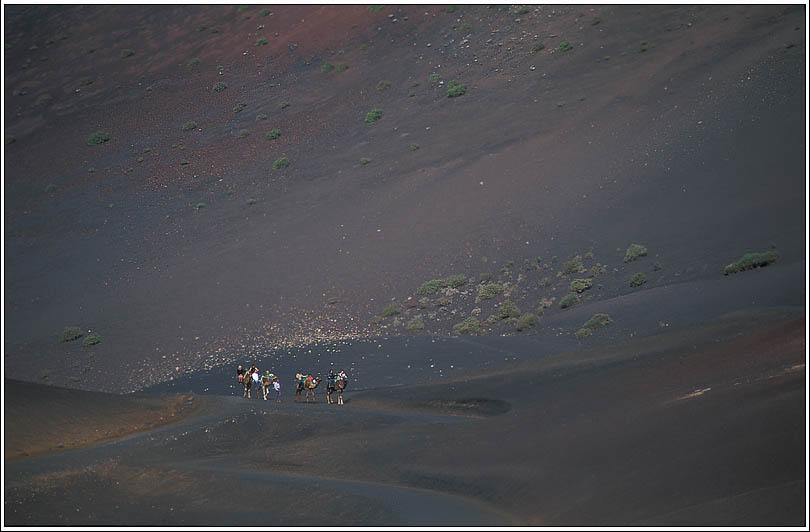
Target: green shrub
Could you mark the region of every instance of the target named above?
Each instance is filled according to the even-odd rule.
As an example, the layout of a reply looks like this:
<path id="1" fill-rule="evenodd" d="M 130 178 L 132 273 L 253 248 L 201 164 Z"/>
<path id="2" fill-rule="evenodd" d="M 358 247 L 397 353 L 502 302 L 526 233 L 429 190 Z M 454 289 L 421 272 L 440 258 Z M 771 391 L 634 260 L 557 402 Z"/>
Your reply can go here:
<path id="1" fill-rule="evenodd" d="M 557 52 L 565 52 L 570 50 L 573 49 L 573 45 L 568 41 L 564 41 L 559 44 L 557 48 Z"/>
<path id="2" fill-rule="evenodd" d="M 243 138 L 247 137 L 250 133 L 248 129 L 242 129 L 237 132 L 237 138 Z"/>
<path id="3" fill-rule="evenodd" d="M 233 112 L 236 113 L 240 112 L 246 108 L 247 104 L 239 102 L 239 103 L 236 104 L 233 109 Z"/>
<path id="4" fill-rule="evenodd" d="M 746 253 L 737 261 L 726 266 L 724 270 L 724 275 L 727 275 L 759 267 L 764 267 L 776 261 L 780 258 L 780 254 L 775 251 L 767 251 L 769 252 L 753 253 Z"/>
<path id="5" fill-rule="evenodd" d="M 464 274 L 458 274 L 456 275 L 452 275 L 445 279 L 446 285 L 452 288 L 458 288 L 466 284 L 467 280 Z"/>
<path id="6" fill-rule="evenodd" d="M 602 328 L 612 323 L 612 318 L 607 314 L 599 313 L 592 316 L 575 334 L 577 339 L 581 339 L 592 335 L 595 330 Z"/>
<path id="7" fill-rule="evenodd" d="M 290 161 L 287 157 L 283 157 L 278 159 L 273 163 L 272 168 L 275 170 L 286 168 L 290 165 Z"/>
<path id="8" fill-rule="evenodd" d="M 253 198 L 248 198 L 246 202 L 247 205 L 254 205 L 257 201 L 257 200 Z"/>
<path id="9" fill-rule="evenodd" d="M 333 64 L 327 62 L 322 65 L 320 69 L 321 73 L 328 73 L 332 72 L 335 68 Z"/>
<path id="10" fill-rule="evenodd" d="M 642 245 L 633 243 L 627 248 L 624 260 L 625 263 L 630 262 L 636 260 L 641 257 L 647 255 L 647 248 Z"/>
<path id="11" fill-rule="evenodd" d="M 436 301 L 437 306 L 441 307 L 445 307 L 450 305 L 452 303 L 452 299 L 450 297 L 444 296 L 440 296 Z"/>
<path id="12" fill-rule="evenodd" d="M 386 90 L 390 87 L 391 83 L 386 80 L 382 80 L 377 83 L 376 88 L 377 92 L 382 92 Z"/>
<path id="13" fill-rule="evenodd" d="M 544 49 L 545 47 L 543 43 L 541 42 L 534 42 L 530 50 L 530 53 L 534 54 Z"/>
<path id="14" fill-rule="evenodd" d="M 522 6 L 516 11 L 516 15 L 519 16 L 525 15 L 531 11 L 530 8 L 526 7 L 527 6 Z"/>
<path id="15" fill-rule="evenodd" d="M 479 276 L 479 283 L 486 283 L 490 281 L 492 277 L 492 273 L 488 273 L 484 272 L 486 273 L 481 273 Z"/>
<path id="16" fill-rule="evenodd" d="M 66 342 L 75 340 L 83 336 L 83 332 L 81 328 L 74 326 L 66 326 L 58 337 L 61 342 Z"/>
<path id="17" fill-rule="evenodd" d="M 227 88 L 227 87 L 226 83 L 222 82 L 217 82 L 213 85 L 212 90 L 215 92 L 221 92 Z"/>
<path id="18" fill-rule="evenodd" d="M 196 204 L 195 209 L 199 210 L 204 208 L 207 206 L 206 203 L 202 202 L 200 202 Z"/>
<path id="19" fill-rule="evenodd" d="M 189 131 L 193 130 L 197 128 L 197 123 L 194 121 L 188 121 L 181 126 L 181 130 L 185 131 Z"/>
<path id="20" fill-rule="evenodd" d="M 87 336 L 87 337 L 84 341 L 84 345 L 86 346 L 90 346 L 95 345 L 101 342 L 101 338 L 100 335 L 96 334 L 91 334 Z"/>
<path id="21" fill-rule="evenodd" d="M 440 74 L 436 73 L 433 73 L 429 74 L 428 79 L 429 83 L 434 84 L 439 82 L 442 80 L 442 76 Z"/>
<path id="22" fill-rule="evenodd" d="M 333 296 L 328 299 L 327 302 L 330 305 L 334 305 L 338 303 L 339 302 L 339 298 Z"/>
<path id="23" fill-rule="evenodd" d="M 466 93 L 466 85 L 461 84 L 454 80 L 449 83 L 447 90 L 447 97 L 451 98 L 456 97 L 460 97 Z"/>
<path id="24" fill-rule="evenodd" d="M 56 192 L 57 188 L 57 187 L 55 184 L 51 183 L 52 184 L 48 184 L 45 188 L 45 192 L 49 194 Z"/>
<path id="25" fill-rule="evenodd" d="M 468 33 L 472 28 L 472 26 L 470 22 L 463 22 L 459 27 L 459 32 L 464 33 Z"/>
<path id="26" fill-rule="evenodd" d="M 401 309 L 397 303 L 392 303 L 384 309 L 382 314 L 384 317 L 388 317 L 400 314 Z"/>
<path id="27" fill-rule="evenodd" d="M 578 339 L 583 339 L 583 338 L 591 336 L 593 333 L 593 329 L 582 328 L 575 332 L 575 337 Z"/>
<path id="28" fill-rule="evenodd" d="M 376 315 L 371 318 L 371 322 L 374 324 L 378 324 L 382 323 L 384 319 L 382 316 Z"/>
<path id="29" fill-rule="evenodd" d="M 190 164 L 190 162 L 188 160 L 184 159 L 182 161 L 181 159 L 180 165 L 184 165 L 183 166 Z"/>
<path id="30" fill-rule="evenodd" d="M 417 290 L 417 295 L 430 295 L 438 293 L 439 291 L 447 286 L 447 282 L 442 279 L 435 279 L 423 283 Z"/>
<path id="31" fill-rule="evenodd" d="M 271 12 L 269 9 L 265 8 L 264 8 L 260 10 L 259 14 L 264 17 L 265 16 L 269 15 Z"/>
<path id="32" fill-rule="evenodd" d="M 281 103 L 280 101 L 279 107 L 281 110 L 285 109 L 290 106 L 289 102 L 283 101 Z"/>
<path id="33" fill-rule="evenodd" d="M 367 123 L 372 123 L 382 118 L 383 114 L 383 110 L 376 108 L 372 108 L 366 115 L 364 121 Z"/>
<path id="34" fill-rule="evenodd" d="M 569 291 L 572 292 L 581 293 L 585 290 L 591 288 L 592 284 L 592 279 L 583 279 L 577 278 L 579 279 L 573 279 L 570 284 Z"/>
<path id="35" fill-rule="evenodd" d="M 487 284 L 480 286 L 478 290 L 475 301 L 476 303 L 482 300 L 492 299 L 500 295 L 503 291 L 503 286 L 498 283 L 487 283 Z"/>
<path id="36" fill-rule="evenodd" d="M 360 164 L 362 165 L 366 165 L 373 161 L 372 160 L 372 159 L 366 157 L 362 157 L 361 159 L 360 157 Z"/>
<path id="37" fill-rule="evenodd" d="M 630 278 L 629 282 L 629 286 L 633 287 L 637 287 L 643 285 L 646 281 L 646 276 L 642 273 L 636 273 Z"/>
<path id="38" fill-rule="evenodd" d="M 521 311 L 514 303 L 509 300 L 505 300 L 499 305 L 497 317 L 502 320 L 509 318 L 516 318 L 521 315 Z"/>
<path id="39" fill-rule="evenodd" d="M 517 331 L 522 331 L 527 329 L 532 328 L 539 324 L 539 317 L 536 315 L 531 313 L 527 313 L 520 316 L 517 320 L 516 327 Z"/>
<path id="40" fill-rule="evenodd" d="M 366 43 L 364 43 L 360 45 L 361 52 L 362 51 L 367 51 L 368 49 L 368 44 Z"/>
<path id="41" fill-rule="evenodd" d="M 455 12 L 459 9 L 458 6 L 454 5 L 450 5 L 444 9 L 444 12 L 450 14 Z"/>
<path id="42" fill-rule="evenodd" d="M 261 37 L 255 42 L 255 46 L 262 46 L 267 45 L 269 41 L 266 38 L 262 37 Z"/>
<path id="43" fill-rule="evenodd" d="M 269 140 L 273 140 L 279 138 L 281 134 L 281 133 L 280 129 L 275 128 L 277 129 L 273 129 L 266 134 L 266 138 Z"/>
<path id="44" fill-rule="evenodd" d="M 38 107 L 42 106 L 46 106 L 51 104 L 53 100 L 53 97 L 49 94 L 46 93 L 39 96 L 35 102 L 34 101 L 34 106 Z"/>
<path id="45" fill-rule="evenodd" d="M 367 7 L 367 11 L 372 12 L 378 12 L 382 10 L 383 6 L 381 5 L 370 5 Z"/>
<path id="46" fill-rule="evenodd" d="M 591 267 L 590 271 L 590 275 L 595 277 L 596 276 L 600 275 L 606 272 L 606 267 L 600 264 L 601 263 L 596 263 Z"/>
<path id="47" fill-rule="evenodd" d="M 4 143 L 7 145 L 12 144 L 16 142 L 16 138 L 14 136 L 10 135 L 5 135 L 4 139 Z"/>
<path id="48" fill-rule="evenodd" d="M 131 57 L 135 54 L 134 50 L 128 49 L 122 49 L 120 53 L 120 57 L 123 58 Z"/>
<path id="49" fill-rule="evenodd" d="M 425 326 L 424 322 L 421 316 L 416 316 L 407 322 L 406 329 L 413 332 L 423 330 Z"/>
<path id="50" fill-rule="evenodd" d="M 410 149 L 413 151 L 419 150 L 420 148 L 420 146 L 419 145 L 415 143 L 411 143 L 410 145 Z"/>
<path id="51" fill-rule="evenodd" d="M 101 144 L 106 142 L 110 139 L 109 135 L 105 132 L 101 131 L 98 131 L 88 136 L 87 141 L 86 139 L 87 144 L 91 146 Z"/>
<path id="52" fill-rule="evenodd" d="M 563 262 L 562 275 L 568 275 L 578 273 L 582 273 L 586 271 L 583 265 L 581 256 L 577 255 L 572 259 L 564 263 Z"/>
<path id="53" fill-rule="evenodd" d="M 198 67 L 201 62 L 201 61 L 198 57 L 194 57 L 187 62 L 186 66 L 189 68 Z"/>
<path id="54" fill-rule="evenodd" d="M 579 298 L 575 293 L 570 293 L 561 299 L 559 306 L 563 309 L 567 308 L 573 305 L 578 302 Z"/>
<path id="55" fill-rule="evenodd" d="M 453 330 L 456 334 L 460 334 L 479 335 L 483 332 L 480 326 L 479 320 L 475 317 L 471 316 L 461 322 L 454 325 Z"/>
<path id="56" fill-rule="evenodd" d="M 236 12 L 239 13 L 249 8 L 249 5 L 241 5 L 237 8 Z"/>

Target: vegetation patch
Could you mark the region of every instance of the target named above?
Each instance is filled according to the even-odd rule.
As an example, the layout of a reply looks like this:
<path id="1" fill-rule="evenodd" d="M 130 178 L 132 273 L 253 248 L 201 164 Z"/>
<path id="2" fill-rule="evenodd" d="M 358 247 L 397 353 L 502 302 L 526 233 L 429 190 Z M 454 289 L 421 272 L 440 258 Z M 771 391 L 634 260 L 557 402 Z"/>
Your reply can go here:
<path id="1" fill-rule="evenodd" d="M 275 128 L 265 134 L 267 135 L 265 135 L 268 140 L 273 140 L 278 138 L 282 135 L 280 129 Z"/>
<path id="2" fill-rule="evenodd" d="M 197 123 L 194 121 L 188 121 L 182 125 L 181 128 L 182 131 L 189 131 L 193 130 L 197 128 Z"/>
<path id="3" fill-rule="evenodd" d="M 260 37 L 255 43 L 255 46 L 262 46 L 267 45 L 269 41 L 265 38 L 264 37 Z"/>
<path id="4" fill-rule="evenodd" d="M 438 293 L 442 289 L 446 287 L 447 285 L 446 281 L 442 279 L 435 279 L 423 283 L 417 290 L 417 295 L 430 295 Z"/>
<path id="5" fill-rule="evenodd" d="M 563 262 L 562 275 L 568 275 L 578 273 L 582 273 L 586 271 L 583 265 L 581 256 L 577 255 L 572 259 L 564 263 Z"/>
<path id="6" fill-rule="evenodd" d="M 234 106 L 233 111 L 235 113 L 241 112 L 243 110 L 247 107 L 247 104 L 239 102 Z"/>
<path id="7" fill-rule="evenodd" d="M 386 90 L 390 87 L 391 83 L 386 80 L 382 80 L 377 83 L 376 88 L 377 92 L 382 92 Z"/>
<path id="8" fill-rule="evenodd" d="M 49 94 L 46 93 L 39 96 L 35 102 L 34 101 L 34 106 L 39 107 L 50 105 L 53 101 L 53 97 Z"/>
<path id="9" fill-rule="evenodd" d="M 413 332 L 420 331 L 425 328 L 425 324 L 421 316 L 416 316 L 407 322 L 406 327 L 407 330 Z"/>
<path id="10" fill-rule="evenodd" d="M 362 165 L 366 165 L 373 161 L 372 160 L 372 159 L 366 157 L 362 157 L 361 159 L 360 157 L 360 164 Z"/>
<path id="11" fill-rule="evenodd" d="M 135 51 L 131 49 L 122 49 L 120 53 L 120 57 L 123 58 L 127 58 L 133 56 L 135 53 Z"/>
<path id="12" fill-rule="evenodd" d="M 86 139 L 87 144 L 91 146 L 105 143 L 110 139 L 109 135 L 105 132 L 101 131 L 98 131 L 88 136 L 87 141 Z"/>
<path id="13" fill-rule="evenodd" d="M 627 248 L 624 260 L 625 263 L 631 262 L 638 259 L 643 256 L 647 256 L 647 248 L 642 245 L 633 243 Z"/>
<path id="14" fill-rule="evenodd" d="M 449 14 L 454 13 L 459 9 L 457 5 L 450 5 L 444 9 L 444 12 Z"/>
<path id="15" fill-rule="evenodd" d="M 592 279 L 586 279 L 578 278 L 572 280 L 570 284 L 569 291 L 572 292 L 580 293 L 592 287 Z"/>
<path id="16" fill-rule="evenodd" d="M 385 308 L 382 313 L 383 317 L 389 317 L 400 314 L 401 310 L 400 306 L 396 303 L 392 303 Z"/>
<path id="17" fill-rule="evenodd" d="M 780 254 L 775 251 L 767 251 L 769 252 L 753 253 L 746 253 L 738 260 L 726 266 L 724 270 L 724 275 L 727 275 L 759 267 L 764 267 L 776 261 L 780 258 Z"/>
<path id="18" fill-rule="evenodd" d="M 321 73 L 328 73 L 332 72 L 335 68 L 335 66 L 328 62 L 322 65 L 320 69 Z"/>
<path id="19" fill-rule="evenodd" d="M 545 45 L 541 42 L 534 42 L 530 49 L 530 53 L 534 54 L 537 53 L 545 48 Z"/>
<path id="20" fill-rule="evenodd" d="M 642 273 L 636 273 L 630 278 L 629 282 L 629 286 L 633 287 L 637 287 L 643 285 L 646 281 L 646 276 Z"/>
<path id="21" fill-rule="evenodd" d="M 188 61 L 186 65 L 188 68 L 192 68 L 196 67 L 200 65 L 201 61 L 198 57 L 194 57 Z"/>
<path id="22" fill-rule="evenodd" d="M 366 115 L 364 119 L 365 123 L 372 123 L 382 118 L 383 114 L 383 110 L 376 108 L 372 108 Z"/>
<path id="23" fill-rule="evenodd" d="M 59 336 L 60 342 L 66 342 L 75 340 L 83 336 L 83 332 L 81 328 L 74 326 L 66 326 L 62 331 Z"/>
<path id="24" fill-rule="evenodd" d="M 463 22 L 458 28 L 461 33 L 465 33 L 469 32 L 472 28 L 472 26 L 470 22 Z"/>
<path id="25" fill-rule="evenodd" d="M 565 52 L 569 51 L 573 49 L 573 45 L 568 41 L 562 41 L 558 46 L 556 49 L 557 52 Z"/>
<path id="26" fill-rule="evenodd" d="M 237 138 L 243 138 L 247 137 L 250 133 L 251 132 L 247 129 L 242 129 L 237 132 Z"/>
<path id="27" fill-rule="evenodd" d="M 48 184 L 45 188 L 45 192 L 49 194 L 55 193 L 57 191 L 57 187 L 55 184 L 51 183 L 52 184 Z"/>
<path id="28" fill-rule="evenodd" d="M 475 316 L 470 316 L 461 322 L 457 323 L 453 326 L 453 330 L 456 334 L 460 334 L 479 335 L 483 332 L 480 326 L 479 320 Z"/>
<path id="29" fill-rule="evenodd" d="M 475 301 L 477 303 L 482 300 L 492 299 L 500 295 L 503 291 L 503 286 L 498 283 L 487 283 L 487 284 L 480 286 L 477 293 Z"/>
<path id="30" fill-rule="evenodd" d="M 212 91 L 216 92 L 218 93 L 223 91 L 227 88 L 227 84 L 223 82 L 217 82 L 212 86 Z"/>
<path id="31" fill-rule="evenodd" d="M 445 281 L 449 287 L 454 288 L 458 288 L 466 283 L 467 280 L 464 274 L 458 274 L 456 275 L 452 275 L 445 279 Z"/>
<path id="32" fill-rule="evenodd" d="M 453 79 L 449 84 L 447 90 L 447 97 L 450 98 L 459 97 L 465 94 L 467 89 L 466 85 L 459 83 Z"/>
<path id="33" fill-rule="evenodd" d="M 195 206 L 195 209 L 199 210 L 204 208 L 207 206 L 206 203 L 202 202 L 198 202 Z"/>
<path id="34" fill-rule="evenodd" d="M 592 335 L 594 331 L 602 328 L 612 323 L 612 318 L 607 314 L 599 313 L 592 316 L 575 334 L 577 339 L 581 339 Z"/>
<path id="35" fill-rule="evenodd" d="M 272 169 L 276 170 L 286 168 L 290 165 L 290 160 L 286 157 L 282 157 L 273 162 Z"/>
<path id="36" fill-rule="evenodd" d="M 577 303 L 579 300 L 578 296 L 574 293 L 570 293 L 561 299 L 559 306 L 563 309 L 567 308 Z"/>
<path id="37" fill-rule="evenodd" d="M 350 68 L 348 64 L 342 63 L 335 65 L 335 70 L 338 72 L 343 72 L 349 69 Z"/>
<path id="38" fill-rule="evenodd" d="M 372 12 L 378 12 L 382 10 L 383 6 L 381 5 L 370 5 L 367 7 L 367 11 Z"/>
<path id="39" fill-rule="evenodd" d="M 510 318 L 516 318 L 520 317 L 521 313 L 520 309 L 512 302 L 509 300 L 505 300 L 499 305 L 498 309 L 498 313 L 497 317 L 502 320 Z"/>
<path id="40" fill-rule="evenodd" d="M 410 146 L 411 151 L 416 151 L 420 149 L 420 147 L 419 145 L 415 143 L 411 143 Z"/>
<path id="41" fill-rule="evenodd" d="M 532 313 L 527 313 L 522 315 L 517 319 L 516 326 L 517 331 L 522 331 L 527 329 L 532 328 L 538 325 L 540 320 L 538 316 Z"/>
<path id="42" fill-rule="evenodd" d="M 428 79 L 429 83 L 433 84 L 438 83 L 443 79 L 441 75 L 438 73 L 433 73 L 429 74 Z"/>
<path id="43" fill-rule="evenodd" d="M 89 334 L 84 341 L 84 345 L 86 346 L 90 346 L 95 345 L 101 342 L 101 338 L 100 335 L 96 334 Z"/>

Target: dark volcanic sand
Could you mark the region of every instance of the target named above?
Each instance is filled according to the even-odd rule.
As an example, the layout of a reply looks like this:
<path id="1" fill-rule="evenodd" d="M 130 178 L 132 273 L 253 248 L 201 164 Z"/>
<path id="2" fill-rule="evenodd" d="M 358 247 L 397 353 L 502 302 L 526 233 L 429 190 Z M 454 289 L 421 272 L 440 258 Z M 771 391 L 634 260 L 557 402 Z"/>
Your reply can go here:
<path id="1" fill-rule="evenodd" d="M 211 394 L 212 382 L 176 383 L 179 388 L 206 386 L 208 395 L 194 399 L 197 409 L 179 422 L 95 446 L 6 463 L 4 474 L 6 525 L 297 525 L 320 526 L 383 525 L 488 525 L 801 526 L 805 517 L 806 319 L 802 316 L 747 314 L 705 325 L 604 347 L 542 357 L 513 366 L 420 385 L 384 386 L 364 391 L 347 390 L 345 406 L 327 405 L 321 388 L 315 404 L 298 403 L 288 389 L 282 403 Z M 81 393 L 32 386 L 39 397 L 26 414 L 39 417 L 51 410 L 77 408 L 89 413 L 106 409 L 102 400 L 93 409 L 81 403 Z M 25 394 L 6 396 L 6 430 L 14 430 Z M 47 425 L 55 432 L 78 428 L 70 417 Z M 468 352 L 469 343 L 447 340 L 445 351 Z M 128 399 L 143 401 L 167 395 L 136 394 Z M 396 359 L 409 355 L 382 341 Z M 528 357 L 529 353 L 513 345 L 509 348 Z"/>

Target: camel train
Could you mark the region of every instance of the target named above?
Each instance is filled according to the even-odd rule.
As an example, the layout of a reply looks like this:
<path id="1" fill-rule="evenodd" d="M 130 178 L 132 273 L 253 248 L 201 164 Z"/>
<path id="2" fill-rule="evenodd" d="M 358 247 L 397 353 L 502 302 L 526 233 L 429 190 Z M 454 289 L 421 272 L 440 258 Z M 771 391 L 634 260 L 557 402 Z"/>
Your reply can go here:
<path id="1" fill-rule="evenodd" d="M 256 387 L 256 399 L 260 398 L 259 391 L 261 389 L 261 396 L 265 401 L 272 390 L 275 381 L 279 378 L 268 371 L 264 375 L 260 375 L 255 365 L 246 371 L 240 364 L 237 369 L 237 380 L 243 387 L 243 398 L 252 398 L 252 388 Z M 304 402 L 309 403 L 311 395 L 313 402 L 317 402 L 315 390 L 323 379 L 319 376 L 298 372 L 295 377 L 296 395 L 296 402 L 301 402 L 300 398 L 304 395 Z M 328 404 L 344 405 L 343 394 L 349 378 L 343 370 L 336 374 L 330 370 L 327 379 L 327 400 Z M 337 393 L 337 401 L 332 397 Z"/>

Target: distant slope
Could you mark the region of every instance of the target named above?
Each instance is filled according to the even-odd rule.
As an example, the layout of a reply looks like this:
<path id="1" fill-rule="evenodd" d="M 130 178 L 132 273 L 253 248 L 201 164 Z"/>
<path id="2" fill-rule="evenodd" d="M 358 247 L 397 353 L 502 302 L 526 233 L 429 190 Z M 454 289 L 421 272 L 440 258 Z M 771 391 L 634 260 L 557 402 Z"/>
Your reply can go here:
<path id="1" fill-rule="evenodd" d="M 423 333 L 447 334 L 476 303 L 439 303 L 437 294 L 420 310 L 416 290 L 425 281 L 464 273 L 471 301 L 482 273 L 511 285 L 504 293 L 524 312 L 535 311 L 544 297 L 554 301 L 546 316 L 557 313 L 572 276 L 558 276 L 564 263 L 580 254 L 587 269 L 605 265 L 583 303 L 690 280 L 721 279 L 724 266 L 749 251 L 779 250 L 781 267 L 797 272 L 806 254 L 804 227 L 805 6 L 533 6 L 523 13 L 519 6 L 385 6 L 378 12 L 363 6 L 5 6 L 5 258 L 6 372 L 26 378 L 33 352 L 44 372 L 66 378 L 70 385 L 94 388 L 106 382 L 92 376 L 124 373 L 132 388 L 166 378 L 170 373 L 264 353 L 274 346 L 325 339 L 408 333 L 405 325 L 419 313 L 426 323 Z M 101 334 L 103 342 L 90 348 L 55 340 L 69 324 Z M 631 242 L 646 245 L 649 256 L 629 266 L 621 260 Z M 395 297 L 403 315 L 374 323 Z M 467 86 L 463 96 L 448 98 L 447 87 L 454 80 Z M 499 322 L 483 332 L 514 334 L 513 324 Z M 110 141 L 90 146 L 85 140 L 96 131 L 107 132 Z M 502 294 L 481 309 L 482 322 L 505 299 Z M 382 119 L 369 124 L 363 119 L 372 108 L 382 109 Z M 644 272 L 646 285 L 628 287 L 630 275 Z M 291 162 L 287 168 L 272 168 L 282 156 Z"/>

